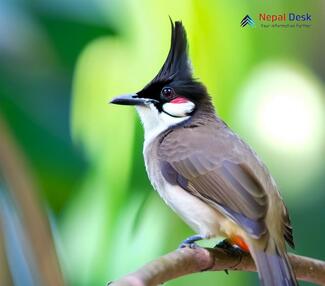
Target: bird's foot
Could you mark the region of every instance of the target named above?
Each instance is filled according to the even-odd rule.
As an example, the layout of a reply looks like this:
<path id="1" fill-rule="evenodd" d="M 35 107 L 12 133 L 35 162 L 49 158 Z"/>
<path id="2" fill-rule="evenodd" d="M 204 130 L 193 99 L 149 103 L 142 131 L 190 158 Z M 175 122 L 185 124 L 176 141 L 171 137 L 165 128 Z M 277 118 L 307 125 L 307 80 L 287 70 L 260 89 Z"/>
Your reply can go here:
<path id="1" fill-rule="evenodd" d="M 240 257 L 244 255 L 246 253 L 241 248 L 235 245 L 231 244 L 231 243 L 228 239 L 224 239 L 224 240 L 218 243 L 214 248 L 219 248 L 224 250 L 230 254 L 236 256 L 240 256 Z"/>
<path id="2" fill-rule="evenodd" d="M 178 248 L 183 248 L 188 247 L 192 249 L 198 248 L 199 247 L 195 242 L 203 239 L 204 238 L 200 235 L 195 235 L 191 236 L 187 238 L 180 244 Z"/>
<path id="3" fill-rule="evenodd" d="M 236 268 L 236 267 L 241 261 L 243 257 L 243 256 L 246 252 L 244 251 L 239 247 L 235 245 L 231 244 L 231 242 L 227 239 L 225 239 L 217 244 L 214 248 L 219 248 L 224 250 L 232 256 L 240 257 L 239 258 L 239 262 L 233 267 L 231 268 Z M 228 269 L 224 269 L 224 270 L 227 275 L 229 274 Z"/>

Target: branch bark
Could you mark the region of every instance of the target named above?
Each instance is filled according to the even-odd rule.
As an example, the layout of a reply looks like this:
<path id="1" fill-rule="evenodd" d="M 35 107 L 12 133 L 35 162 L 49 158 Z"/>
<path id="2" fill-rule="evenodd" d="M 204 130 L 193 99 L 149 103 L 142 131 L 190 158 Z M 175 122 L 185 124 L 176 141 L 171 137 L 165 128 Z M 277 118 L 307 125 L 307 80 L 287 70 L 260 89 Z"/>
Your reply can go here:
<path id="1" fill-rule="evenodd" d="M 230 270 L 256 272 L 256 268 L 253 260 L 249 254 L 240 255 L 229 252 L 219 248 L 212 249 L 208 248 L 196 248 L 198 249 L 183 248 L 170 253 L 159 258 L 145 265 L 138 270 L 125 276 L 114 282 L 109 283 L 110 286 L 152 286 L 160 284 L 178 277 L 197 272 L 208 271 L 217 271 Z M 321 285 L 325 285 L 325 262 L 318 260 L 292 254 L 288 254 L 296 275 L 297 279 L 310 282 Z"/>

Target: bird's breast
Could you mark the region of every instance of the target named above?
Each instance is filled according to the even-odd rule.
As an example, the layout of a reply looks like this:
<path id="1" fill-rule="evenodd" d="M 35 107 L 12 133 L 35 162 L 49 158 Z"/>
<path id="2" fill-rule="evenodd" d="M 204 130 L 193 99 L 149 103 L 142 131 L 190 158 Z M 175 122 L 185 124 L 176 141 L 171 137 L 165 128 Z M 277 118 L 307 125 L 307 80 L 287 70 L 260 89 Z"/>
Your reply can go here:
<path id="1" fill-rule="evenodd" d="M 154 188 L 169 207 L 175 212 L 196 232 L 207 238 L 223 235 L 220 231 L 220 222 L 222 225 L 226 218 L 221 213 L 185 190 L 178 185 L 170 184 L 163 176 L 159 165 L 159 161 L 155 154 L 156 154 L 149 144 L 144 150 L 145 164 L 150 181 Z"/>

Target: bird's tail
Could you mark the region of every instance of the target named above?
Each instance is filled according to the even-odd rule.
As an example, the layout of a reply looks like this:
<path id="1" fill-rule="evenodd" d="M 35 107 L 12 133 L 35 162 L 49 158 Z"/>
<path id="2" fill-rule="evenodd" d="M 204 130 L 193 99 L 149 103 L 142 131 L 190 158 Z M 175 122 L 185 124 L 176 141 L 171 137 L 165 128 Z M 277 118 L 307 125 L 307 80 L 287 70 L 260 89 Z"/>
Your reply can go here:
<path id="1" fill-rule="evenodd" d="M 298 284 L 294 273 L 290 263 L 285 249 L 281 250 L 276 244 L 275 241 L 270 238 L 269 244 L 265 251 L 261 251 L 256 247 L 254 247 L 254 243 L 250 245 L 250 249 L 256 265 L 259 276 L 260 281 L 262 286 L 297 286 Z"/>

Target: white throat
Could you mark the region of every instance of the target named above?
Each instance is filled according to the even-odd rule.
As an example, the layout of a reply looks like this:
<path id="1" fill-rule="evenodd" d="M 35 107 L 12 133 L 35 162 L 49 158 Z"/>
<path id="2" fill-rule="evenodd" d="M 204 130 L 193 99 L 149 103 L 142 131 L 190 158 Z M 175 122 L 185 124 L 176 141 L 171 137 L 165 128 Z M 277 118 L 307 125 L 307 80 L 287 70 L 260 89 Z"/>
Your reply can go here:
<path id="1" fill-rule="evenodd" d="M 166 130 L 170 127 L 174 125 L 178 124 L 190 118 L 190 116 L 176 117 L 171 116 L 163 112 L 160 113 L 154 105 L 155 104 L 151 104 L 146 106 L 136 106 L 137 111 L 139 115 L 144 128 L 144 133 L 145 139 L 144 144 L 144 148 L 157 136 L 162 132 Z"/>

